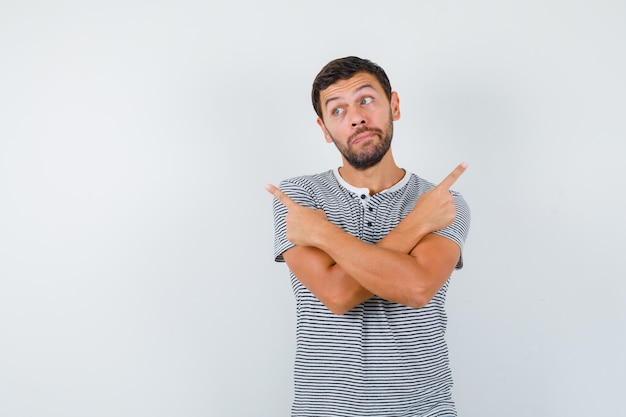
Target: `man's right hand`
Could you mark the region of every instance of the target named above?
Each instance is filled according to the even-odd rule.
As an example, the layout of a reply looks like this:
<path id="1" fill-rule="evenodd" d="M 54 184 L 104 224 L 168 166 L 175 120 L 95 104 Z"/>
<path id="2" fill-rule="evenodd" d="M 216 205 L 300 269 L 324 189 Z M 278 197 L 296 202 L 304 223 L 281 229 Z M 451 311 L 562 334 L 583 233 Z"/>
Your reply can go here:
<path id="1" fill-rule="evenodd" d="M 277 187 L 271 184 L 266 184 L 265 189 L 287 208 L 288 212 L 285 218 L 286 226 L 286 238 L 295 245 L 302 246 L 315 246 L 315 241 L 316 233 L 320 231 L 321 225 L 329 223 L 323 210 L 309 208 L 300 205 L 294 201 Z"/>

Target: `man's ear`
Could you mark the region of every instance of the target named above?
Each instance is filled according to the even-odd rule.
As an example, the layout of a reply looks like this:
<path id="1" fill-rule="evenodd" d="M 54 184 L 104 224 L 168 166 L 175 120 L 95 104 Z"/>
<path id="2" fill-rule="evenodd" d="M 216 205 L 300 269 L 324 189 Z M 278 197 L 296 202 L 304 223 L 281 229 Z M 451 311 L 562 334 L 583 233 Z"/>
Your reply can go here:
<path id="1" fill-rule="evenodd" d="M 400 110 L 400 100 L 398 94 L 394 90 L 391 94 L 391 98 L 390 103 L 391 108 L 392 120 L 395 121 L 399 120 L 401 115 Z"/>
<path id="2" fill-rule="evenodd" d="M 331 143 L 333 142 L 332 138 L 328 132 L 323 121 L 319 116 L 317 119 L 317 123 L 320 127 L 324 135 L 325 139 L 327 143 Z"/>

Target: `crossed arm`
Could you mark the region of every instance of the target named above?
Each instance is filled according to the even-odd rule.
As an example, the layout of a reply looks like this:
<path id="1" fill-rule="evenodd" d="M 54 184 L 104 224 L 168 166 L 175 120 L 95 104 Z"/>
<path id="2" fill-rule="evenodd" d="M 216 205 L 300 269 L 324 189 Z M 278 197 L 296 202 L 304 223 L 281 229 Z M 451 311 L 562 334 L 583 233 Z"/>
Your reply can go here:
<path id="1" fill-rule="evenodd" d="M 460 256 L 460 247 L 450 239 L 431 233 L 451 224 L 456 215 L 453 197 L 448 190 L 466 168 L 466 164 L 461 164 L 436 187 L 420 196 L 413 209 L 390 233 L 375 245 L 364 242 L 349 234 L 327 220 L 323 211 L 300 206 L 271 184 L 266 187 L 289 211 L 286 217 L 287 237 L 295 246 L 284 252 L 283 256 L 289 267 L 302 283 L 335 314 L 343 314 L 375 294 L 385 299 L 416 308 L 426 305 L 449 277 Z"/>

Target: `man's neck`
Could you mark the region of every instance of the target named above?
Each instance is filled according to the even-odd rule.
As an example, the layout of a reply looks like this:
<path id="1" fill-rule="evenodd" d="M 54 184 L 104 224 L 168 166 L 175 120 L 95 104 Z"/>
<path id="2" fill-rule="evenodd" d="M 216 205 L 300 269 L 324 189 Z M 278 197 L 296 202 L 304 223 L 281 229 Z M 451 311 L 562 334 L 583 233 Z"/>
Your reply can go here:
<path id="1" fill-rule="evenodd" d="M 358 170 L 351 166 L 344 160 L 343 166 L 339 168 L 339 173 L 346 182 L 358 188 L 369 188 L 371 196 L 390 188 L 401 180 L 405 174 L 405 170 L 397 166 L 389 152 L 377 165 L 364 170 Z"/>

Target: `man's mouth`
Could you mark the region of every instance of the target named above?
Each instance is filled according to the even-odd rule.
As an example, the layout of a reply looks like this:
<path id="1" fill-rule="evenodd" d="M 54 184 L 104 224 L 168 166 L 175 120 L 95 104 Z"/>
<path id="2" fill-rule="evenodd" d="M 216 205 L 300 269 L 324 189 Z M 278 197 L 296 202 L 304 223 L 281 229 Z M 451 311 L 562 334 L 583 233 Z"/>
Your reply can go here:
<path id="1" fill-rule="evenodd" d="M 377 134 L 377 133 L 373 131 L 367 131 L 362 133 L 357 136 L 351 141 L 351 145 L 355 145 L 373 138 L 378 135 Z"/>

